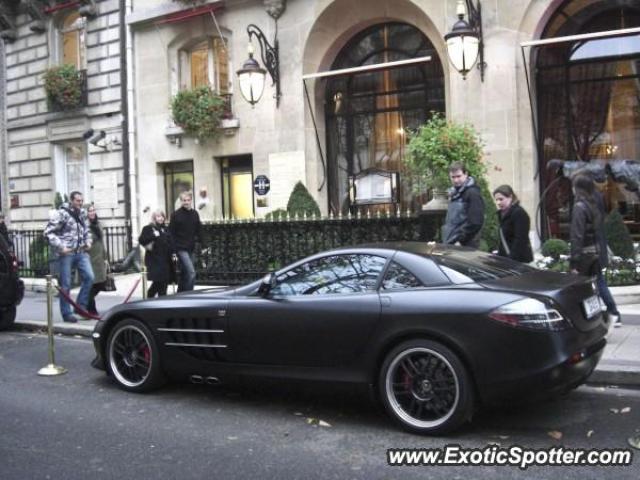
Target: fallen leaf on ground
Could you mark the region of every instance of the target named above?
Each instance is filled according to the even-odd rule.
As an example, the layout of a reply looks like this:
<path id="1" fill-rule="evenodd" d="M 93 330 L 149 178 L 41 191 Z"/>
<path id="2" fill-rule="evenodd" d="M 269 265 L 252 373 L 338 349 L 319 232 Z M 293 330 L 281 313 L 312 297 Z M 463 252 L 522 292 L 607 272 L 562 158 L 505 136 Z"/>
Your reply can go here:
<path id="1" fill-rule="evenodd" d="M 322 420 L 320 420 L 318 424 L 320 425 L 318 426 L 325 427 L 331 427 L 332 425 L 327 422 L 326 422 Z"/>
<path id="2" fill-rule="evenodd" d="M 594 433 L 594 431 L 593 430 L 589 430 L 587 433 L 587 438 L 590 438 Z"/>
<path id="3" fill-rule="evenodd" d="M 550 431 L 549 430 L 548 435 L 556 440 L 558 440 L 562 439 L 563 435 L 563 433 L 559 431 Z"/>
<path id="4" fill-rule="evenodd" d="M 618 414 L 620 410 L 616 408 L 611 408 L 609 409 L 610 411 L 611 412 L 615 414 Z"/>
<path id="5" fill-rule="evenodd" d="M 625 407 L 620 410 L 620 413 L 625 414 L 630 412 L 631 410 L 631 408 L 629 407 Z"/>
<path id="6" fill-rule="evenodd" d="M 640 435 L 636 435 L 636 436 L 628 438 L 628 443 L 634 448 L 640 450 Z"/>

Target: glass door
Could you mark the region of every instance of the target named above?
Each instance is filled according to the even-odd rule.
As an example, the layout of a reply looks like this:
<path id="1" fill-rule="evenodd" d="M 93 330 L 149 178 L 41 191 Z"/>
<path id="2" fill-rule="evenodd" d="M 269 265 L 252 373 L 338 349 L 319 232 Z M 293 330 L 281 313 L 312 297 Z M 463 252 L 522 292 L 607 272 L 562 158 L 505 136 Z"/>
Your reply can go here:
<path id="1" fill-rule="evenodd" d="M 233 218 L 237 219 L 254 218 L 253 185 L 252 156 L 248 155 L 247 156 L 231 157 L 222 159 L 222 170 L 223 212 L 224 218 L 230 219 Z"/>

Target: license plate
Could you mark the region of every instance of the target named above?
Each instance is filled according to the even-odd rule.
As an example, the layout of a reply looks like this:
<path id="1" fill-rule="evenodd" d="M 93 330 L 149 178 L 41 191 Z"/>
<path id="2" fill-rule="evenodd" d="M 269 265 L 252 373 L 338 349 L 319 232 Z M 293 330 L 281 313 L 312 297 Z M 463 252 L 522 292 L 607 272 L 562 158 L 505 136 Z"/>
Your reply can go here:
<path id="1" fill-rule="evenodd" d="M 601 306 L 599 298 L 597 295 L 593 295 L 582 302 L 586 317 L 589 318 L 593 317 L 601 311 Z"/>

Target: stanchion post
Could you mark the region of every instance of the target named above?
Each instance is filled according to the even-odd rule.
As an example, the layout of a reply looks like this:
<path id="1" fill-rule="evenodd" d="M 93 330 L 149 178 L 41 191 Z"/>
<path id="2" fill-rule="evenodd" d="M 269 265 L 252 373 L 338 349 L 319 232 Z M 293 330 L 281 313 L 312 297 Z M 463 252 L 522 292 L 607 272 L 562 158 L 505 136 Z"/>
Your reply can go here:
<path id="1" fill-rule="evenodd" d="M 146 266 L 144 265 L 143 264 L 141 272 L 142 280 L 142 298 L 145 299 L 147 298 L 147 275 Z"/>
<path id="2" fill-rule="evenodd" d="M 53 296 L 52 275 L 46 275 L 47 307 L 47 318 L 48 340 L 48 353 L 49 361 L 48 365 L 42 368 L 38 371 L 38 375 L 47 376 L 51 376 L 62 375 L 68 371 L 64 367 L 55 365 L 54 339 L 53 332 Z"/>

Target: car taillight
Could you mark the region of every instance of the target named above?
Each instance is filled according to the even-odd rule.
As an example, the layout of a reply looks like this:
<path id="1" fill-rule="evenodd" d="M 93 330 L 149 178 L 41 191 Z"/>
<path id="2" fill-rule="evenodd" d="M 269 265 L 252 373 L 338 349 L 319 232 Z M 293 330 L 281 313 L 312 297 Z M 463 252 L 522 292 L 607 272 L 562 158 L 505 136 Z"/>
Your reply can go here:
<path id="1" fill-rule="evenodd" d="M 539 330 L 547 330 L 554 331 L 563 330 L 569 327 L 567 320 L 554 308 L 536 299 L 529 298 L 507 304 L 500 307 L 490 313 L 489 317 L 495 320 L 509 325 L 515 327 Z"/>

